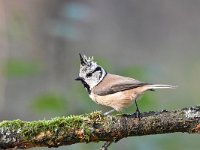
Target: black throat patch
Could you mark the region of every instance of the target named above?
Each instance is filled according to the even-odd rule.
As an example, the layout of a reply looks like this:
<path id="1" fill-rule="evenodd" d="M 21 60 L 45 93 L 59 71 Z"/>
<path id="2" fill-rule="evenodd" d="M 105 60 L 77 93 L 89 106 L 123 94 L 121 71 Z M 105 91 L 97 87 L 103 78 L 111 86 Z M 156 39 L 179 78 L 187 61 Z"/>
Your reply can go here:
<path id="1" fill-rule="evenodd" d="M 83 79 L 79 80 L 81 81 L 85 89 L 86 89 L 89 94 L 91 93 L 91 91 L 89 86 Z"/>

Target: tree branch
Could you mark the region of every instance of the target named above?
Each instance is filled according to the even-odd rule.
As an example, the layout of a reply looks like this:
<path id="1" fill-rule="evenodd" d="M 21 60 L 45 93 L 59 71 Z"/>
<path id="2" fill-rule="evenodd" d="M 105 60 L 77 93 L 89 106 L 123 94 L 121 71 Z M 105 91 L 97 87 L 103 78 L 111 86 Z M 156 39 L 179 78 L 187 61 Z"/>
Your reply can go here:
<path id="1" fill-rule="evenodd" d="M 197 107 L 185 108 L 180 110 L 172 111 L 168 111 L 164 110 L 160 112 L 153 112 L 143 113 L 141 119 L 136 118 L 132 115 L 127 115 L 105 116 L 98 112 L 94 112 L 89 114 L 77 116 L 59 117 L 55 118 L 51 120 L 45 120 L 29 122 L 19 120 L 9 121 L 4 121 L 0 123 L 0 149 L 13 148 L 25 148 L 23 149 L 34 147 L 57 147 L 63 145 L 70 145 L 76 143 L 106 141 L 113 141 L 115 142 L 125 137 L 132 136 L 140 136 L 154 134 L 159 134 L 179 132 L 196 133 L 200 133 L 200 106 L 195 106 Z"/>

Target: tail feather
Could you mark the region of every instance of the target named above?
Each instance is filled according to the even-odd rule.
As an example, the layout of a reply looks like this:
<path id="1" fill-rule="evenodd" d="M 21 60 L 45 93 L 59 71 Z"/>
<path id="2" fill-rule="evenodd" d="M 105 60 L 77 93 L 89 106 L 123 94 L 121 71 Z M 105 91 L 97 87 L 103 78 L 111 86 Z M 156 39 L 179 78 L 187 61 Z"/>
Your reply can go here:
<path id="1" fill-rule="evenodd" d="M 151 85 L 147 85 L 147 87 L 149 90 L 160 89 L 174 89 L 178 87 L 176 86 L 171 85 L 159 84 L 149 84 Z"/>

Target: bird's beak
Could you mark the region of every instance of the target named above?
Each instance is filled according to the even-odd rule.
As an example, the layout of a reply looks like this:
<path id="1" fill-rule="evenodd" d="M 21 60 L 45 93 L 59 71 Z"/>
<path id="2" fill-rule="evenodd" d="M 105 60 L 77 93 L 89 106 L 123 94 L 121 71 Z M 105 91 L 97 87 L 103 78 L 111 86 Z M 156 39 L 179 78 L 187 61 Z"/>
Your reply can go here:
<path id="1" fill-rule="evenodd" d="M 83 78 L 79 77 L 75 78 L 76 82 L 77 81 L 83 80 Z"/>
<path id="2" fill-rule="evenodd" d="M 82 55 L 80 54 L 82 53 L 79 53 L 81 64 L 83 66 L 87 64 L 85 62 Z"/>

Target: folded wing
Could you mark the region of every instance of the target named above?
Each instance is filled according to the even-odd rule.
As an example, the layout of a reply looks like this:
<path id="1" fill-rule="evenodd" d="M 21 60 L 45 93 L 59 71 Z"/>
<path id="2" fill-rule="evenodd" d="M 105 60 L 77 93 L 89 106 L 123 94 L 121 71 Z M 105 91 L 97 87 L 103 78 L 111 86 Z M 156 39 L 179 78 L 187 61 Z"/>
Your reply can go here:
<path id="1" fill-rule="evenodd" d="M 147 83 L 141 82 L 132 78 L 120 76 L 111 74 L 107 74 L 103 80 L 96 86 L 92 89 L 93 93 L 98 95 L 102 96 L 110 94 L 114 94 L 114 93 L 131 89 L 139 87 L 146 85 L 150 85 Z"/>

